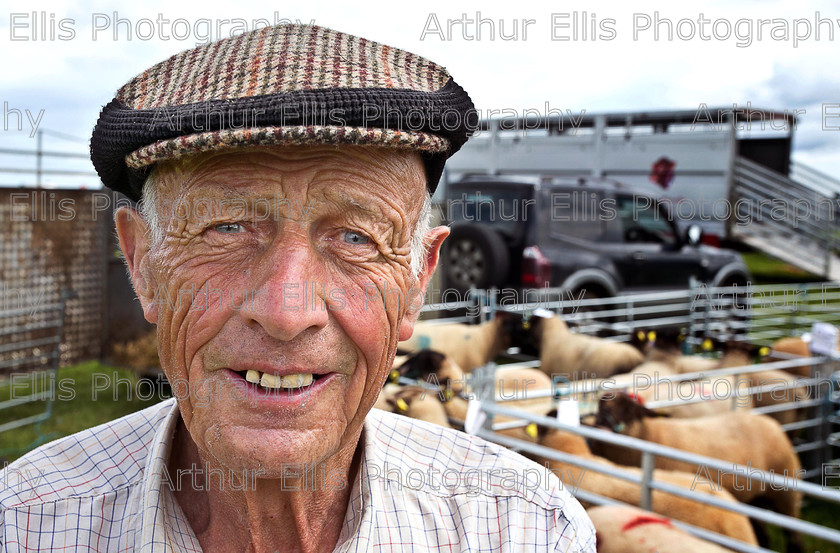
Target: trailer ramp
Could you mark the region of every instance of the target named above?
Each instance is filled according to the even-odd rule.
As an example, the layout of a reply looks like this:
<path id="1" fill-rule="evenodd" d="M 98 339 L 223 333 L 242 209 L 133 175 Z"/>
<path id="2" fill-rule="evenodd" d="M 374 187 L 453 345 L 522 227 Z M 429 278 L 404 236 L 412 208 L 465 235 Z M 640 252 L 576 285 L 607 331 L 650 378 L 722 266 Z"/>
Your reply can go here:
<path id="1" fill-rule="evenodd" d="M 820 187 L 807 185 L 739 156 L 735 161 L 733 176 L 733 214 L 729 222 L 729 236 L 734 240 L 742 242 L 797 267 L 830 280 L 840 280 L 840 259 L 838 255 L 840 227 L 837 220 L 840 182 L 822 182 Z"/>

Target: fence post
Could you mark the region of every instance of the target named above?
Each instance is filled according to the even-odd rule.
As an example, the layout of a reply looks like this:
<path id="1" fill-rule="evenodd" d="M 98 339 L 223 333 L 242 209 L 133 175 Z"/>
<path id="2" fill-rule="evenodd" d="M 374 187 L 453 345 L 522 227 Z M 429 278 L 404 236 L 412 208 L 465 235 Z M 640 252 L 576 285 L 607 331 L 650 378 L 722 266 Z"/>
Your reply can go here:
<path id="1" fill-rule="evenodd" d="M 689 317 L 690 321 L 689 336 L 693 339 L 701 332 L 698 327 L 702 324 L 702 335 L 704 339 L 707 336 L 708 328 L 708 311 L 706 308 L 706 301 L 699 296 L 700 290 L 705 284 L 693 277 L 689 281 L 691 297 L 689 299 Z M 698 306 L 702 308 L 703 313 L 698 313 Z M 700 318 L 703 319 L 701 324 Z"/>
<path id="2" fill-rule="evenodd" d="M 483 291 L 475 288 L 470 288 L 467 294 L 468 300 L 473 303 L 473 308 L 467 307 L 467 315 L 471 320 L 468 322 L 477 324 L 482 322 L 482 297 Z"/>
<path id="3" fill-rule="evenodd" d="M 840 374 L 837 370 L 837 358 L 833 357 L 825 362 L 818 365 L 815 363 L 811 365 L 811 375 L 815 380 L 814 393 L 815 399 L 823 400 L 815 407 L 816 416 L 822 421 L 820 425 L 809 429 L 808 438 L 809 443 L 817 442 L 822 444 L 822 447 L 811 452 L 810 458 L 812 459 L 814 468 L 818 467 L 823 471 L 826 464 L 832 461 L 833 457 L 832 452 L 833 441 L 832 426 L 835 419 L 835 407 L 834 402 L 837 397 L 838 378 Z"/>
<path id="4" fill-rule="evenodd" d="M 479 377 L 480 381 L 476 391 L 476 395 L 482 405 L 486 405 L 495 403 L 496 392 L 495 379 L 496 366 L 495 362 L 491 361 L 485 366 L 480 368 Z M 481 428 L 484 430 L 492 432 L 494 414 L 488 413 Z"/>
<path id="5" fill-rule="evenodd" d="M 40 188 L 42 185 L 42 164 L 43 156 L 42 141 L 43 131 L 38 129 L 36 136 L 36 186 Z"/>
<path id="6" fill-rule="evenodd" d="M 642 455 L 641 463 L 642 473 L 640 507 L 645 510 L 652 511 L 652 490 L 650 486 L 651 480 L 653 479 L 654 461 L 653 453 L 645 451 Z"/>

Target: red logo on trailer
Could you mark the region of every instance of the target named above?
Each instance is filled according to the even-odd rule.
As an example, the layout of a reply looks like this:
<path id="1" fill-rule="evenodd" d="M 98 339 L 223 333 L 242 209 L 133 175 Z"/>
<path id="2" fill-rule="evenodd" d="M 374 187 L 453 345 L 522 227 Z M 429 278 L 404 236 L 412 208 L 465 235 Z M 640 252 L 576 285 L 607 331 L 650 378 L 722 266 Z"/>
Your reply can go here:
<path id="1" fill-rule="evenodd" d="M 668 158 L 663 156 L 653 163 L 651 169 L 651 173 L 649 177 L 650 181 L 658 185 L 663 189 L 667 189 L 673 181 L 675 174 L 675 167 L 676 163 Z"/>

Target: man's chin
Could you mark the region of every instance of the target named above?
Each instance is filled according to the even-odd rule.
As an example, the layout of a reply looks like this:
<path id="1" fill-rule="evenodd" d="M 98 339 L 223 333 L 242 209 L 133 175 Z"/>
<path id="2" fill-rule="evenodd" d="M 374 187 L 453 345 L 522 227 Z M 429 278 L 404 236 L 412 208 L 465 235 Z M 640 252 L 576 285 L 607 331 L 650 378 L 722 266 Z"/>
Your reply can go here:
<path id="1" fill-rule="evenodd" d="M 331 460 L 340 453 L 342 445 L 340 441 L 343 433 L 337 428 L 324 428 L 300 430 L 296 429 L 271 429 L 247 427 L 228 427 L 212 433 L 218 438 L 205 444 L 206 452 L 217 463 L 236 474 L 266 478 L 293 478 L 296 471 L 310 470 L 314 467 L 331 464 Z M 351 444 L 354 451 L 356 444 Z"/>

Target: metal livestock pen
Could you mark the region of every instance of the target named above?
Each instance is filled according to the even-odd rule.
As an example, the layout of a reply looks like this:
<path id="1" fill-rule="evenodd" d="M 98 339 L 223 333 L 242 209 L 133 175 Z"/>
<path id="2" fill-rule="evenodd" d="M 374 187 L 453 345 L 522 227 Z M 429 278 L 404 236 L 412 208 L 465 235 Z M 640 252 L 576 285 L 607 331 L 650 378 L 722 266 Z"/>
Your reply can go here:
<path id="1" fill-rule="evenodd" d="M 795 410 L 807 412 L 806 417 L 781 425 L 794 441 L 794 448 L 803 463 L 804 475 L 800 480 L 683 451 L 590 426 L 570 424 L 505 406 L 506 401 L 551 396 L 557 405 L 573 398 L 579 401 L 578 413 L 584 417 L 594 411 L 593 401 L 604 388 L 597 385 L 582 386 L 556 375 L 553 388 L 505 398 L 493 387 L 499 372 L 526 367 L 538 367 L 540 361 L 509 351 L 510 364 L 488 364 L 469 375 L 470 399 L 479 424 L 471 422 L 468 430 L 484 438 L 521 451 L 637 483 L 640 487 L 639 505 L 649 510 L 654 489 L 740 513 L 757 520 L 840 544 L 840 531 L 746 504 L 727 501 L 653 479 L 654 457 L 661 456 L 748 478 L 758 486 L 794 486 L 805 495 L 840 504 L 840 460 L 835 456 L 840 443 L 840 368 L 837 355 L 794 356 L 776 353 L 774 362 L 656 378 L 650 385 L 666 382 L 676 384 L 702 378 L 743 377 L 757 371 L 809 367 L 810 376 L 790 382 L 751 386 L 736 386 L 714 397 L 732 400 L 733 409 L 737 399 L 758 394 L 777 394 L 795 386 L 808 389 L 808 399 L 753 408 L 752 412 L 766 414 Z M 684 346 L 687 351 L 696 350 L 709 338 L 739 340 L 765 346 L 782 337 L 808 333 L 814 323 L 840 324 L 840 283 L 750 286 L 740 289 L 697 286 L 684 291 L 633 295 L 593 300 L 578 300 L 545 294 L 518 302 L 506 302 L 504 291 L 472 291 L 469 297 L 423 307 L 436 323 L 482 321 L 499 309 L 531 315 L 538 307 L 558 313 L 580 333 L 599 334 L 611 340 L 625 341 L 640 330 L 680 327 L 688 331 Z M 589 439 L 632 448 L 640 452 L 642 471 L 639 475 L 498 433 L 503 430 L 534 423 L 563 430 Z M 747 552 L 769 551 L 680 521 L 674 524 L 730 549 Z M 705 396 L 667 398 L 645 404 L 652 409 L 702 402 Z M 616 501 L 581 489 L 571 490 L 577 497 L 593 504 L 610 504 Z M 504 422 L 494 422 L 494 415 L 509 419 Z M 623 387 L 616 384 L 609 388 L 612 392 Z"/>

